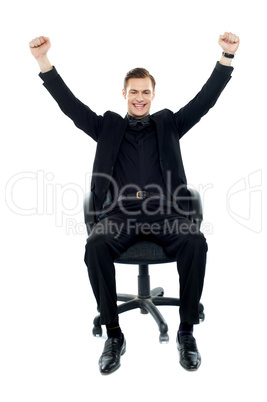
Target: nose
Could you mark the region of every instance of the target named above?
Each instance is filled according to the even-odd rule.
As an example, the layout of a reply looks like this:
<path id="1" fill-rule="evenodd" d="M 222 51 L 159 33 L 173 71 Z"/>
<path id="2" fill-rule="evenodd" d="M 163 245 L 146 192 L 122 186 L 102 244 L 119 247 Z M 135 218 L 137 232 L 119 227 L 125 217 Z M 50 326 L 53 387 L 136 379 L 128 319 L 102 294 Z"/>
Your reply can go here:
<path id="1" fill-rule="evenodd" d="M 142 102 L 144 100 L 143 95 L 142 93 L 139 93 L 136 98 L 137 102 Z"/>

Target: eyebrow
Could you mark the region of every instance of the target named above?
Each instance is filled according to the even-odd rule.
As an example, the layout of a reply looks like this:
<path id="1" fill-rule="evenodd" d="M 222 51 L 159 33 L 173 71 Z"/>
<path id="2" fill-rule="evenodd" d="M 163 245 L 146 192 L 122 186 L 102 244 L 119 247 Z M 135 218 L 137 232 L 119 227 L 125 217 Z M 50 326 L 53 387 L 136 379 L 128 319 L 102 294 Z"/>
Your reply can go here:
<path id="1" fill-rule="evenodd" d="M 147 92 L 145 91 L 151 92 L 151 90 L 149 89 L 144 89 L 143 92 Z M 129 89 L 129 91 L 137 91 L 138 93 L 138 90 L 136 89 Z"/>

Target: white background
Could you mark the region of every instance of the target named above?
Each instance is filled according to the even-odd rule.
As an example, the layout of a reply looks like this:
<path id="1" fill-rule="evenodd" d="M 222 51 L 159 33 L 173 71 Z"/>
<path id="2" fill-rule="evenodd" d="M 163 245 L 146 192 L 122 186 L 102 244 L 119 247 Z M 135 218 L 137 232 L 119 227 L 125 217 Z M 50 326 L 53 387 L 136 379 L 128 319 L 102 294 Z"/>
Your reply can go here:
<path id="1" fill-rule="evenodd" d="M 266 227 L 263 208 L 265 196 L 266 147 L 264 140 L 266 133 L 266 58 L 265 53 L 266 38 L 264 1 L 145 1 L 28 1 L 6 1 L 1 11 L 1 222 L 2 240 L 0 294 L 0 335 L 1 401 L 80 401 L 141 401 L 156 399 L 202 401 L 264 400 L 266 369 L 266 240 Z M 93 338 L 91 331 L 96 308 L 83 259 L 86 236 L 83 224 L 82 197 L 88 187 L 95 149 L 94 141 L 78 130 L 68 118 L 64 116 L 46 90 L 38 76 L 39 68 L 28 47 L 28 41 L 39 35 L 49 36 L 52 43 L 49 58 L 75 95 L 100 115 L 109 109 L 125 115 L 126 106 L 121 94 L 124 74 L 133 67 L 146 67 L 157 80 L 156 95 L 151 113 L 166 107 L 176 111 L 196 95 L 211 73 L 222 52 L 217 38 L 226 31 L 232 31 L 240 36 L 241 44 L 234 62 L 233 77 L 215 107 L 182 139 L 181 144 L 188 182 L 202 191 L 205 217 L 203 227 L 209 246 L 206 281 L 202 300 L 205 306 L 206 320 L 194 330 L 203 361 L 198 373 L 189 373 L 180 368 L 175 341 L 180 316 L 176 307 L 161 307 L 162 312 L 168 320 L 170 341 L 166 346 L 158 343 L 158 329 L 152 318 L 135 311 L 126 313 L 119 318 L 127 340 L 127 353 L 122 358 L 122 367 L 111 376 L 103 377 L 98 372 L 98 359 L 103 349 L 105 338 Z M 152 286 L 164 286 L 166 295 L 176 296 L 178 292 L 178 277 L 175 264 L 150 267 Z M 118 265 L 117 270 L 118 291 L 136 293 L 137 267 Z"/>

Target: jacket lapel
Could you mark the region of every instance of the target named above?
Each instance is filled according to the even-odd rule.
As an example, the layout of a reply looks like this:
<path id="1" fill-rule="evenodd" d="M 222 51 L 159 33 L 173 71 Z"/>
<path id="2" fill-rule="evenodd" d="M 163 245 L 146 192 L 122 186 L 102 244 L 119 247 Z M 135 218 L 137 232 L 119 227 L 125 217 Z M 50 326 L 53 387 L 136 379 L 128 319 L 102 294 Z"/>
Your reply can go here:
<path id="1" fill-rule="evenodd" d="M 154 114 L 156 115 L 152 115 L 151 118 L 155 123 L 156 125 L 156 131 L 158 142 L 158 146 L 160 156 L 162 153 L 162 149 L 164 138 L 164 130 L 163 119 L 158 116 L 158 114 Z"/>
<path id="2" fill-rule="evenodd" d="M 112 165 L 114 166 L 118 153 L 126 128 L 128 124 L 127 120 L 122 118 L 118 120 L 116 125 L 116 129 L 113 137 L 114 141 L 112 145 Z"/>

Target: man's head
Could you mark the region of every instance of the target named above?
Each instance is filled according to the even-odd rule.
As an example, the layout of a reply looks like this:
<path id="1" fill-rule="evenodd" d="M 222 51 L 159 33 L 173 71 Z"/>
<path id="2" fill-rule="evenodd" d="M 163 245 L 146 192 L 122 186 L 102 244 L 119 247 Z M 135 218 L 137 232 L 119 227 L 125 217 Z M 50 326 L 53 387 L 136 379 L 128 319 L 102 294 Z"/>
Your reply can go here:
<path id="1" fill-rule="evenodd" d="M 152 100 L 154 99 L 155 95 L 155 80 L 153 76 L 151 76 L 147 70 L 143 68 L 136 68 L 129 71 L 126 75 L 124 82 L 124 87 L 122 92 L 124 97 L 128 103 L 128 114 L 136 118 L 142 118 L 149 114 Z"/>

